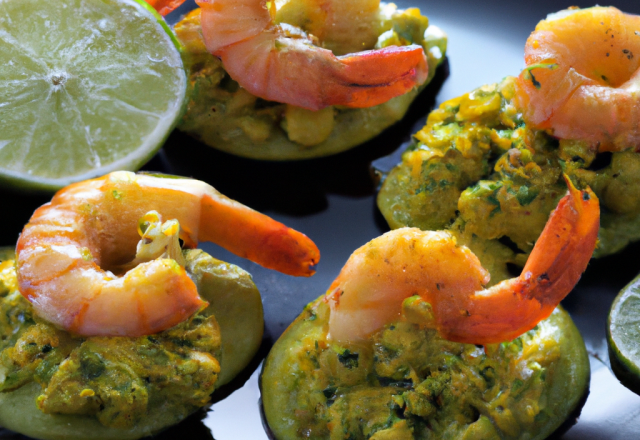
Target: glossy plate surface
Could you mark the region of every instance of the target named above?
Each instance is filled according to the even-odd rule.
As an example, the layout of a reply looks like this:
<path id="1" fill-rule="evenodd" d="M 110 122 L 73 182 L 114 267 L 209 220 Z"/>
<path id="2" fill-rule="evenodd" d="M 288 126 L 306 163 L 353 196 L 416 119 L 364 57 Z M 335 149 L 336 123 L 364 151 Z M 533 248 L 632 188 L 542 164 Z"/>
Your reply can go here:
<path id="1" fill-rule="evenodd" d="M 374 140 L 354 150 L 332 157 L 292 163 L 267 163 L 237 158 L 215 151 L 178 132 L 171 135 L 164 149 L 144 169 L 195 177 L 208 182 L 222 192 L 307 234 L 320 248 L 322 255 L 317 274 L 310 279 L 294 278 L 267 270 L 207 243 L 201 247 L 214 256 L 242 267 L 251 273 L 263 297 L 266 324 L 265 339 L 259 356 L 246 374 L 215 394 L 216 402 L 208 413 L 202 412 L 158 437 L 162 439 L 178 438 L 229 440 L 243 439 L 266 440 L 267 436 L 262 426 L 259 407 L 258 366 L 272 344 L 306 304 L 324 292 L 352 251 L 389 229 L 375 206 L 375 183 L 370 173 L 371 161 L 392 155 L 375 163 L 381 167 L 392 165 L 411 133 L 422 127 L 427 112 L 435 105 L 485 84 L 498 81 L 504 76 L 517 74 L 524 65 L 523 50 L 526 39 L 537 23 L 549 13 L 573 5 L 588 7 L 592 3 L 567 0 L 539 0 L 534 2 L 442 0 L 396 1 L 399 7 L 418 6 L 431 21 L 449 34 L 448 60 L 404 120 Z M 640 397 L 621 386 L 609 370 L 605 337 L 606 316 L 613 298 L 640 270 L 640 243 L 615 256 L 592 262 L 578 286 L 563 303 L 572 316 L 586 341 L 592 362 L 591 392 L 578 422 L 562 439 L 627 439 L 640 437 Z M 0 223 L 0 245 L 12 245 L 35 208 L 49 200 L 51 195 L 26 195 L 0 190 L 3 214 Z M 640 14 L 640 3 L 636 0 L 618 0 L 611 3 L 624 11 Z M 194 5 L 189 1 L 168 18 L 172 22 Z M 25 438 L 1 430 L 0 438 Z"/>

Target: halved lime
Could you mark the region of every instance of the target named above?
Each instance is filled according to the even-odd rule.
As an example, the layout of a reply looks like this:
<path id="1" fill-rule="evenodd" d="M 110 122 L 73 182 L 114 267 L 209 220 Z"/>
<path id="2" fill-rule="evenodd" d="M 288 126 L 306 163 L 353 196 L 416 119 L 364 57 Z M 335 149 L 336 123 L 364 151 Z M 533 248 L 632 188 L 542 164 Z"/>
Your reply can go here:
<path id="1" fill-rule="evenodd" d="M 607 321 L 607 340 L 609 348 L 609 353 L 612 369 L 620 382 L 635 393 L 640 394 L 640 275 L 623 289 L 613 302 Z"/>
<path id="2" fill-rule="evenodd" d="M 186 77 L 179 50 L 179 44 L 162 18 L 142 0 L 0 0 L 0 181 L 21 187 L 55 189 L 71 183 L 119 169 L 135 170 L 144 164 L 162 144 L 181 114 L 185 98 Z"/>

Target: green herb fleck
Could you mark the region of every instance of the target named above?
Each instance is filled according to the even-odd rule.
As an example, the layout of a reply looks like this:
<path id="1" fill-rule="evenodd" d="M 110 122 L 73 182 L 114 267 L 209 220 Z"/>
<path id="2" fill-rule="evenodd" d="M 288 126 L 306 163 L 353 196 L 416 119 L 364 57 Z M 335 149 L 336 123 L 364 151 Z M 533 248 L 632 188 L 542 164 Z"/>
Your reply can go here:
<path id="1" fill-rule="evenodd" d="M 524 383 L 523 381 L 519 379 L 515 379 L 512 385 L 511 389 L 512 393 L 514 393 L 518 391 L 523 385 Z"/>
<path id="2" fill-rule="evenodd" d="M 523 185 L 519 189 L 516 195 L 516 198 L 521 206 L 527 206 L 535 200 L 539 193 L 539 189 L 531 188 Z"/>
<path id="3" fill-rule="evenodd" d="M 338 387 L 333 386 L 329 386 L 323 390 L 323 395 L 328 399 L 334 400 L 336 396 L 337 388 Z"/>
<path id="4" fill-rule="evenodd" d="M 106 368 L 105 364 L 102 358 L 99 354 L 95 353 L 83 352 L 80 362 L 81 369 L 83 376 L 89 380 L 93 380 L 102 375 Z"/>
<path id="5" fill-rule="evenodd" d="M 532 70 L 537 69 L 543 69 L 554 70 L 558 68 L 558 64 L 556 63 L 551 64 L 545 63 L 541 63 L 530 66 L 525 69 L 524 76 L 525 79 L 530 80 L 536 89 L 541 89 L 541 84 L 535 77 L 532 72 Z"/>
<path id="6" fill-rule="evenodd" d="M 338 358 L 340 362 L 344 366 L 348 369 L 358 368 L 358 364 L 359 354 L 357 353 L 353 353 L 347 348 L 342 354 L 338 354 Z"/>

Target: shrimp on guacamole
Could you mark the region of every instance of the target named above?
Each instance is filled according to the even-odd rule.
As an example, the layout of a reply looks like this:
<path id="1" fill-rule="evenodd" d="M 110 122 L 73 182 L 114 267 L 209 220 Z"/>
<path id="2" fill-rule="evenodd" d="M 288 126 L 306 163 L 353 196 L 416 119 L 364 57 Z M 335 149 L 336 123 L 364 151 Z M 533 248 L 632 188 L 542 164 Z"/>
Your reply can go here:
<path id="1" fill-rule="evenodd" d="M 260 345 L 263 329 L 262 302 L 250 275 L 239 268 L 217 260 L 194 248 L 200 240 L 212 241 L 263 266 L 296 276 L 311 276 L 319 259 L 318 248 L 304 235 L 221 194 L 203 182 L 169 176 L 138 175 L 128 172 L 115 172 L 100 178 L 77 183 L 59 191 L 49 203 L 37 209 L 18 240 L 15 258 L 0 262 L 1 353 L 0 420 L 2 426 L 33 437 L 44 439 L 134 439 L 150 435 L 176 423 L 207 403 L 215 388 L 229 381 L 247 365 Z"/>
<path id="2" fill-rule="evenodd" d="M 528 40 L 525 50 L 526 67 L 518 77 L 508 77 L 496 84 L 486 85 L 443 103 L 429 115 L 425 126 L 414 135 L 414 142 L 403 154 L 401 163 L 388 173 L 378 195 L 378 206 L 391 228 L 416 227 L 426 230 L 448 229 L 472 249 L 497 280 L 508 278 L 507 264 L 522 267 L 543 229 L 547 218 L 567 189 L 562 175 L 566 174 L 578 188 L 591 187 L 600 200 L 602 211 L 599 244 L 594 256 L 599 257 L 618 252 L 629 243 L 640 239 L 640 156 L 637 151 L 640 140 L 640 93 L 637 89 L 640 58 L 630 54 L 640 53 L 639 16 L 624 14 L 613 7 L 562 10 L 540 22 Z"/>
<path id="3" fill-rule="evenodd" d="M 395 5 L 373 0 L 342 1 L 334 0 L 203 0 L 197 2 L 201 8 L 193 11 L 175 26 L 175 32 L 185 48 L 185 64 L 190 70 L 190 90 L 188 108 L 179 128 L 211 146 L 236 155 L 267 160 L 293 160 L 334 154 L 365 142 L 402 118 L 419 92 L 433 77 L 446 52 L 446 35 L 415 8 L 398 10 Z"/>
<path id="4" fill-rule="evenodd" d="M 569 182 L 569 190 L 551 216 L 521 275 L 486 288 L 491 276 L 468 247 L 459 245 L 447 231 L 423 231 L 416 228 L 399 228 L 372 240 L 353 253 L 324 297 L 312 302 L 276 343 L 265 364 L 262 380 L 262 394 L 266 419 L 277 440 L 294 440 L 301 431 L 310 439 L 446 439 L 499 438 L 518 439 L 545 438 L 582 406 L 589 384 L 589 362 L 584 343 L 568 315 L 556 306 L 572 290 L 588 263 L 596 244 L 599 222 L 599 203 L 593 192 L 576 190 Z"/>

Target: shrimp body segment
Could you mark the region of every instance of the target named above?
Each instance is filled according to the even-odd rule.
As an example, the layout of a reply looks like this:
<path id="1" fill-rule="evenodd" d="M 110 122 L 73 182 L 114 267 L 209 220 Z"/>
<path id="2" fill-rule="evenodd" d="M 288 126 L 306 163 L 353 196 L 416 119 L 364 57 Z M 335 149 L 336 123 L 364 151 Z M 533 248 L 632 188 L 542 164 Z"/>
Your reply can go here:
<path id="1" fill-rule="evenodd" d="M 600 151 L 618 151 L 633 147 L 638 150 L 640 143 L 640 34 L 640 16 L 625 14 L 613 7 L 594 7 L 590 9 L 561 11 L 540 22 L 527 41 L 525 49 L 525 59 L 527 66 L 517 80 L 516 102 L 523 111 L 524 120 L 536 128 L 548 129 L 558 138 L 587 140 L 598 146 Z"/>
<path id="2" fill-rule="evenodd" d="M 329 332 L 331 338 L 343 343 L 361 340 L 388 324 L 401 318 L 402 301 L 416 295 L 431 305 L 434 319 L 431 324 L 444 338 L 458 342 L 480 344 L 495 343 L 510 340 L 531 329 L 540 321 L 546 318 L 575 285 L 586 267 L 595 247 L 599 225 L 599 202 L 590 189 L 581 192 L 570 185 L 569 194 L 563 198 L 553 213 L 519 277 L 504 281 L 488 289 L 483 289 L 490 277 L 475 255 L 464 246 L 457 246 L 455 239 L 446 231 L 422 231 L 416 228 L 396 229 L 377 238 L 355 251 L 327 292 L 326 299 L 331 308 Z"/>
<path id="3" fill-rule="evenodd" d="M 165 16 L 180 6 L 185 0 L 145 0 L 148 4 L 154 8 L 157 12 L 163 16 Z"/>
<path id="4" fill-rule="evenodd" d="M 194 247 L 198 241 L 212 241 L 239 255 L 269 268 L 293 275 L 312 276 L 320 252 L 310 239 L 272 219 L 224 196 L 203 182 L 187 179 L 155 177 L 124 172 L 115 172 L 101 178 L 78 183 L 59 191 L 49 203 L 39 208 L 25 227 L 18 241 L 16 250 L 20 291 L 33 305 L 39 315 L 58 326 L 81 335 L 114 335 L 137 336 L 156 333 L 180 323 L 205 305 L 193 283 L 179 262 L 178 234 L 186 247 Z M 133 258 L 144 254 L 144 249 L 137 248 L 139 230 L 143 237 L 142 248 L 149 239 L 143 233 L 148 224 L 140 224 L 141 220 L 161 215 L 171 220 L 156 229 L 167 235 L 167 249 L 173 239 L 174 253 L 168 252 L 152 260 Z"/>
<path id="5" fill-rule="evenodd" d="M 314 45 L 311 39 L 300 29 L 292 26 L 275 24 L 275 3 L 264 0 L 197 0 L 202 10 L 201 20 L 203 37 L 208 50 L 221 59 L 228 74 L 244 88 L 260 98 L 294 105 L 312 110 L 318 110 L 331 105 L 339 105 L 357 108 L 378 105 L 407 92 L 427 79 L 428 67 L 423 49 L 417 45 L 399 47 L 395 46 L 336 57 L 332 52 Z"/>

